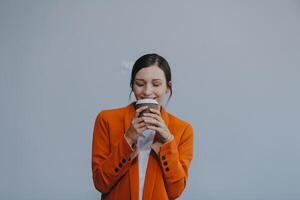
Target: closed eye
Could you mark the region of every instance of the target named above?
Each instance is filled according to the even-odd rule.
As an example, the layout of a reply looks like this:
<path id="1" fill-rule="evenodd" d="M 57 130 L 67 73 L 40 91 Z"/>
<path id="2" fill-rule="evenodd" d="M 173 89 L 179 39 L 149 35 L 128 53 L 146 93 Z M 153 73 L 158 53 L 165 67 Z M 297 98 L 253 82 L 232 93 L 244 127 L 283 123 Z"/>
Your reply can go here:
<path id="1" fill-rule="evenodd" d="M 139 87 L 141 87 L 145 85 L 141 83 L 135 83 L 135 85 L 137 85 Z"/>

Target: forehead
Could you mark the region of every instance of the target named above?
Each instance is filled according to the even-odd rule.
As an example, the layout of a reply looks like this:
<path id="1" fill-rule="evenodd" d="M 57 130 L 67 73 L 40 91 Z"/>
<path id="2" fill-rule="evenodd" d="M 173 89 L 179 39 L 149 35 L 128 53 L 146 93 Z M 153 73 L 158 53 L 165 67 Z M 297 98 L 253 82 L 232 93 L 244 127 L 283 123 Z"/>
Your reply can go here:
<path id="1" fill-rule="evenodd" d="M 165 80 L 165 75 L 163 71 L 157 66 L 155 65 L 151 65 L 153 66 L 146 67 L 139 70 L 136 75 L 135 79 L 142 79 L 147 80 L 158 79 Z"/>

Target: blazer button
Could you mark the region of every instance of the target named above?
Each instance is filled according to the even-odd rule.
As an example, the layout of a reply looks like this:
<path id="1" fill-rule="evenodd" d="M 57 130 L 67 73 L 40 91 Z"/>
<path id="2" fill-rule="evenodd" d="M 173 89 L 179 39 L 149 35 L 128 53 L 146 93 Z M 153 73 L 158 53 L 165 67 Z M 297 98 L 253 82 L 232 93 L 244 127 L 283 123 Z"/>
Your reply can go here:
<path id="1" fill-rule="evenodd" d="M 167 166 L 165 169 L 167 172 L 170 171 L 170 170 Z"/>
<path id="2" fill-rule="evenodd" d="M 126 163 L 126 159 L 122 159 L 122 163 Z"/>
<path id="3" fill-rule="evenodd" d="M 166 158 L 166 156 L 164 154 L 161 158 L 163 159 L 161 160 L 165 160 Z"/>
<path id="4" fill-rule="evenodd" d="M 119 167 L 122 168 L 123 164 L 122 166 L 122 163 L 119 163 Z"/>
<path id="5" fill-rule="evenodd" d="M 167 161 L 164 161 L 163 164 L 164 166 L 168 165 Z"/>
<path id="6" fill-rule="evenodd" d="M 116 167 L 115 170 L 116 173 L 120 170 Z"/>

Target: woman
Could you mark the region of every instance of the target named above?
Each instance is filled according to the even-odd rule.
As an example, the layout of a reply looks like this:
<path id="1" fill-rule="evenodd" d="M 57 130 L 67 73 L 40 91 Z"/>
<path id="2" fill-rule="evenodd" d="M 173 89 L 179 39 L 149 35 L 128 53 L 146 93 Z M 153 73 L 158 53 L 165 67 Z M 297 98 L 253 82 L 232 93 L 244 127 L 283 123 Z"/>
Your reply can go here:
<path id="1" fill-rule="evenodd" d="M 99 113 L 96 119 L 94 128 L 92 154 L 92 168 L 94 185 L 102 194 L 102 199 L 108 199 L 121 200 L 130 199 L 134 200 L 157 199 L 161 200 L 168 199 L 175 199 L 180 196 L 186 186 L 188 175 L 188 169 L 193 156 L 193 130 L 191 125 L 166 111 L 162 105 L 167 94 L 172 95 L 171 72 L 168 62 L 162 57 L 156 54 L 146 54 L 138 59 L 135 63 L 132 70 L 130 86 L 137 100 L 144 99 L 155 99 L 160 105 L 160 110 L 150 109 L 150 113 L 139 114 L 147 108 L 146 106 L 135 109 L 135 102 L 132 103 L 125 107 L 103 111 Z M 146 138 L 147 131 L 155 134 L 154 138 L 141 146 L 141 141 Z"/>

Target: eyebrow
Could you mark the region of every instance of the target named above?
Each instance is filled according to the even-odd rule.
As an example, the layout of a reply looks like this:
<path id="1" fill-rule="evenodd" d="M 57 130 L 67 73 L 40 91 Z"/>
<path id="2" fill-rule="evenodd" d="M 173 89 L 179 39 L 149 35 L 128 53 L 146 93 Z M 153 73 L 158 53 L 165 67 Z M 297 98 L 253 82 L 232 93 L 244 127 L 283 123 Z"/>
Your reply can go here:
<path id="1" fill-rule="evenodd" d="M 152 79 L 152 81 L 162 81 L 162 79 Z M 145 81 L 144 79 L 134 79 L 136 80 Z"/>

